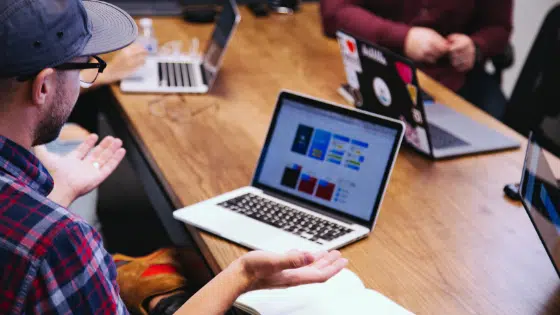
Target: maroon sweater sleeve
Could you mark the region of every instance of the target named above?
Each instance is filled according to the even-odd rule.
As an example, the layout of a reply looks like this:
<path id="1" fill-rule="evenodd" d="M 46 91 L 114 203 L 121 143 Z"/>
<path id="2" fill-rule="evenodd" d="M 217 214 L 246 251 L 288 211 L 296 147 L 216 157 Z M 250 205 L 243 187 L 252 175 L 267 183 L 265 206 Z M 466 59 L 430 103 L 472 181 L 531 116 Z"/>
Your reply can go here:
<path id="1" fill-rule="evenodd" d="M 513 5 L 512 0 L 477 0 L 474 18 L 474 28 L 475 32 L 471 34 L 471 38 L 479 48 L 483 59 L 484 58 L 492 57 L 503 52 L 510 38 L 513 26 L 512 25 Z"/>
<path id="2" fill-rule="evenodd" d="M 403 50 L 405 39 L 410 28 L 407 24 L 392 21 L 378 16 L 363 7 L 363 0 L 321 0 L 321 13 L 324 31 L 327 36 L 334 36 L 337 29 L 343 29 L 354 35 L 379 44 L 389 48 Z"/>

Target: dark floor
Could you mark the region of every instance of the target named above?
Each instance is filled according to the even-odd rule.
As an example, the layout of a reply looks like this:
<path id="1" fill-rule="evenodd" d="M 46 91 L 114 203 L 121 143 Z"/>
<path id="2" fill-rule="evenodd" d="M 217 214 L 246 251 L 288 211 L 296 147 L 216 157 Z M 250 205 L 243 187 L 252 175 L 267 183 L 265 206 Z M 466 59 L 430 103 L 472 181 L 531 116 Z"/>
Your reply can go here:
<path id="1" fill-rule="evenodd" d="M 127 255 L 136 256 L 146 255 L 159 248 L 172 245 L 151 205 L 149 200 L 129 161 L 125 158 L 114 173 L 99 187 L 98 213 L 101 223 L 106 248 L 111 253 L 119 252 Z M 113 134 L 109 126 L 101 116 L 99 127 L 99 133 L 101 137 Z"/>

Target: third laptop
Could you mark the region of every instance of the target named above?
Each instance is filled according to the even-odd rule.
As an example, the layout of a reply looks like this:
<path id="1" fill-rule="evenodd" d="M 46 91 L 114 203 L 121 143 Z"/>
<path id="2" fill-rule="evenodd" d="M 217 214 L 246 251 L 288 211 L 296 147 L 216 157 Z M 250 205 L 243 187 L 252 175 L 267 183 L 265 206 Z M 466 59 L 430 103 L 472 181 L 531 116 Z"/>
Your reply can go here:
<path id="1" fill-rule="evenodd" d="M 407 143 L 418 151 L 435 159 L 447 158 L 485 152 L 518 148 L 520 143 L 444 105 L 431 101 L 424 100 L 419 86 L 414 63 L 407 59 L 384 48 L 360 39 L 344 31 L 338 31 L 337 35 L 346 72 L 350 93 L 357 107 L 368 111 L 402 120 L 407 125 L 405 137 Z"/>

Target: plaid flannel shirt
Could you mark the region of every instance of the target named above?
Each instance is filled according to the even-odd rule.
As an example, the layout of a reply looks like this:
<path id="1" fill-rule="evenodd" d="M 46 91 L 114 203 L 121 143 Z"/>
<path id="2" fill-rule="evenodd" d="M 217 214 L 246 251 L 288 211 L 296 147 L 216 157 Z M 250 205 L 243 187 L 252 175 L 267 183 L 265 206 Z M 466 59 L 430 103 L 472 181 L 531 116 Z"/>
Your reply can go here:
<path id="1" fill-rule="evenodd" d="M 52 178 L 46 169 L 32 153 L 0 135 L 0 314 L 128 314 L 119 294 L 116 268 L 111 256 L 104 249 L 101 238 L 97 231 L 81 219 L 47 198 L 54 186 Z"/>

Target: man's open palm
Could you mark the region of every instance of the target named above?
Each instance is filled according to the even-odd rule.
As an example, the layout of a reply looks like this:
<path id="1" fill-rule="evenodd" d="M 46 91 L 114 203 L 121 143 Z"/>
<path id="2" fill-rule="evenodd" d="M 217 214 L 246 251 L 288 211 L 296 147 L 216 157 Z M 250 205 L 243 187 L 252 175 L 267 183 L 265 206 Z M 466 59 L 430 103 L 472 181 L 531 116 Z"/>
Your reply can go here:
<path id="1" fill-rule="evenodd" d="M 339 272 L 346 266 L 348 261 L 342 257 L 339 251 L 323 252 L 313 254 L 296 251 L 292 251 L 285 254 L 279 254 L 260 251 L 253 251 L 244 256 L 245 267 L 250 276 L 254 281 L 249 290 L 279 288 L 288 287 L 306 284 L 325 282 Z"/>
<path id="2" fill-rule="evenodd" d="M 50 173 L 54 180 L 54 188 L 48 198 L 66 207 L 77 198 L 91 191 L 96 188 L 114 171 L 125 155 L 125 151 L 122 147 L 122 140 L 111 137 L 106 137 L 99 145 L 95 146 L 98 136 L 96 135 L 90 135 L 80 146 L 65 156 L 61 156 L 50 152 L 43 146 L 36 147 L 35 152 L 40 161 L 43 163 Z"/>

